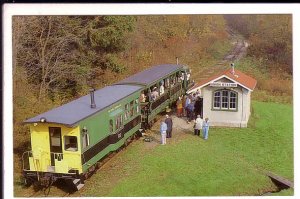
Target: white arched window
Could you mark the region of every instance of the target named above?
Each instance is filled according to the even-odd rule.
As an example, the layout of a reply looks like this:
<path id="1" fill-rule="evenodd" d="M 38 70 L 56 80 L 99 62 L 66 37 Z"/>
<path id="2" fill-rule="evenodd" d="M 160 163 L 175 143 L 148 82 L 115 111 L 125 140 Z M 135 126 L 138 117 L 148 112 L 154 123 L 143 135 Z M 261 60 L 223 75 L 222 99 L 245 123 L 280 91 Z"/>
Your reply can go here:
<path id="1" fill-rule="evenodd" d="M 229 90 L 223 89 L 225 90 L 218 90 L 214 92 L 213 97 L 213 109 L 216 110 L 237 110 L 237 92 Z"/>

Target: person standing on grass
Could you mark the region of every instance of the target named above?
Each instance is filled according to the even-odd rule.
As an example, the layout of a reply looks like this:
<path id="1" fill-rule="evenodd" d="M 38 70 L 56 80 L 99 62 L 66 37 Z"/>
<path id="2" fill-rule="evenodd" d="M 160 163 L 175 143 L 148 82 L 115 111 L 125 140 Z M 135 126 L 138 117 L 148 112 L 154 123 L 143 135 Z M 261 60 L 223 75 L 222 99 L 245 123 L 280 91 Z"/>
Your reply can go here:
<path id="1" fill-rule="evenodd" d="M 172 119 L 168 116 L 170 115 L 166 115 L 165 123 L 167 124 L 167 132 L 166 130 L 167 133 L 166 138 L 171 138 L 172 136 L 172 124 L 173 126 Z"/>
<path id="2" fill-rule="evenodd" d="M 161 144 L 164 145 L 166 144 L 166 137 L 167 125 L 164 120 L 161 120 L 160 130 L 161 136 Z"/>
<path id="3" fill-rule="evenodd" d="M 202 124 L 203 128 L 203 137 L 206 141 L 208 138 L 209 124 L 209 119 L 207 118 L 206 117 L 204 121 L 203 122 L 203 126 Z"/>
<path id="4" fill-rule="evenodd" d="M 201 115 L 197 115 L 197 119 L 195 120 L 194 131 L 194 135 L 196 135 L 200 136 L 200 129 L 202 129 L 202 125 L 203 121 L 200 116 Z"/>

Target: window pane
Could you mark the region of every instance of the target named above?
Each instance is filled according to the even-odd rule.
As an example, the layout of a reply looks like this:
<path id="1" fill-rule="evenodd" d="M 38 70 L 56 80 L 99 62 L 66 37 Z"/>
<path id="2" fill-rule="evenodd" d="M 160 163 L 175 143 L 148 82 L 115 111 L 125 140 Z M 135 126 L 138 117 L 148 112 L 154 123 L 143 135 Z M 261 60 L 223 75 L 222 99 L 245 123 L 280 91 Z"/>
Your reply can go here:
<path id="1" fill-rule="evenodd" d="M 228 108 L 235 109 L 236 109 L 236 98 L 237 100 L 236 93 L 234 92 L 230 92 L 230 107 Z"/>
<path id="2" fill-rule="evenodd" d="M 228 102 L 222 102 L 222 108 L 228 108 Z"/>
<path id="3" fill-rule="evenodd" d="M 224 97 L 228 97 L 228 91 L 227 90 L 223 90 L 222 93 L 223 98 Z"/>
<path id="4" fill-rule="evenodd" d="M 220 91 L 216 91 L 218 92 L 215 92 L 214 96 L 220 96 Z"/>
<path id="5" fill-rule="evenodd" d="M 220 108 L 221 97 L 219 96 L 221 96 L 221 92 L 219 91 L 218 91 L 214 93 L 214 97 L 213 106 L 215 108 Z"/>
<path id="6" fill-rule="evenodd" d="M 236 108 L 236 104 L 234 103 L 230 103 L 230 108 L 235 109 Z"/>
<path id="7" fill-rule="evenodd" d="M 215 108 L 219 108 L 220 106 L 220 97 L 214 97 L 214 106 Z"/>
<path id="8" fill-rule="evenodd" d="M 236 97 L 236 93 L 234 92 L 230 92 L 230 97 Z"/>

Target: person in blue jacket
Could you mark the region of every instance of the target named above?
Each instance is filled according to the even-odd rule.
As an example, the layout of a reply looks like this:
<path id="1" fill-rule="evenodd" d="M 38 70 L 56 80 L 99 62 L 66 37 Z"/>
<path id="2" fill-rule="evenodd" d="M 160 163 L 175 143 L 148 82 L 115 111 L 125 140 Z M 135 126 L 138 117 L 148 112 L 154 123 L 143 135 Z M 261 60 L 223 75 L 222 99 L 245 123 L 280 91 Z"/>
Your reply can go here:
<path id="1" fill-rule="evenodd" d="M 210 119 L 206 118 L 205 119 L 203 122 L 202 129 L 203 127 L 203 136 L 206 141 L 208 138 L 209 124 L 209 120 Z"/>
<path id="2" fill-rule="evenodd" d="M 167 125 L 164 120 L 161 120 L 160 130 L 161 136 L 161 144 L 164 145 L 166 144 L 166 137 Z"/>

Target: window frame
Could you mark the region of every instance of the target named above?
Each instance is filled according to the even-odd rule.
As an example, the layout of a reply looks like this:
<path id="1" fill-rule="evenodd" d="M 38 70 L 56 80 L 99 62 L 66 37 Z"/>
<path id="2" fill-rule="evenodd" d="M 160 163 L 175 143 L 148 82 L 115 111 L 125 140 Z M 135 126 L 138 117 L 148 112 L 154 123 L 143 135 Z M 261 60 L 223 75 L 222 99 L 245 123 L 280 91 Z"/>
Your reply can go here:
<path id="1" fill-rule="evenodd" d="M 87 148 L 90 144 L 90 137 L 88 132 L 83 132 L 82 139 L 82 149 L 83 149 Z"/>
<path id="2" fill-rule="evenodd" d="M 212 110 L 217 111 L 238 111 L 238 92 L 234 90 L 226 89 L 219 89 L 214 91 L 213 90 L 212 99 Z M 235 108 L 231 108 L 232 106 L 230 105 L 235 104 Z M 219 99 L 219 102 L 216 102 L 216 99 Z M 217 104 L 219 104 L 219 106 L 214 106 Z M 227 91 L 227 97 L 225 94 Z M 217 97 L 216 94 L 219 93 L 219 94 Z M 234 99 L 234 102 L 232 102 L 232 99 Z M 230 95 L 233 94 L 234 94 L 234 96 Z"/>

